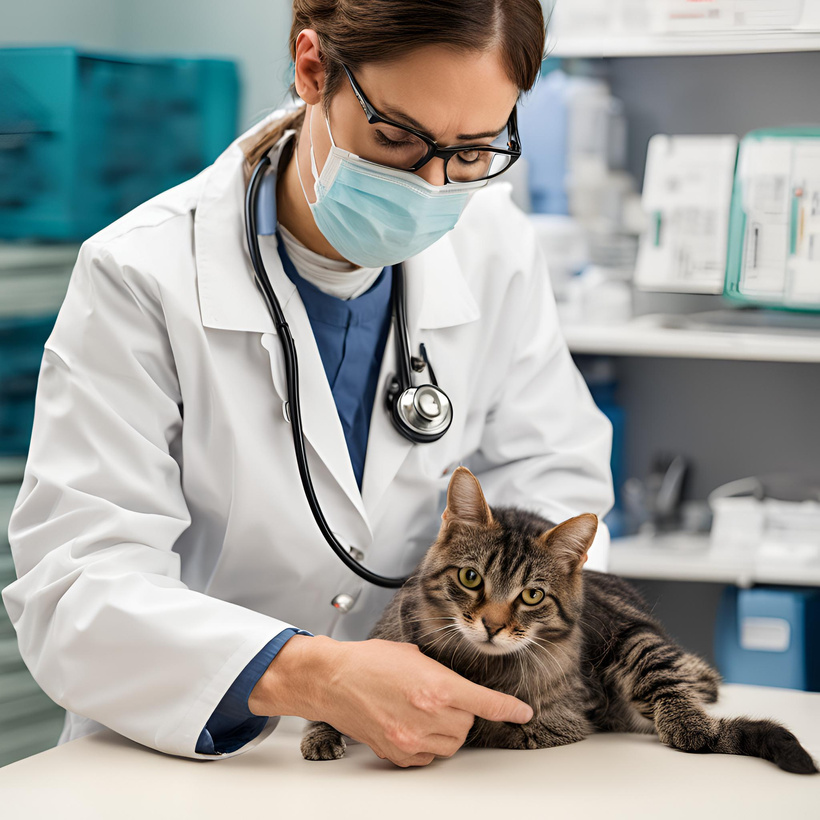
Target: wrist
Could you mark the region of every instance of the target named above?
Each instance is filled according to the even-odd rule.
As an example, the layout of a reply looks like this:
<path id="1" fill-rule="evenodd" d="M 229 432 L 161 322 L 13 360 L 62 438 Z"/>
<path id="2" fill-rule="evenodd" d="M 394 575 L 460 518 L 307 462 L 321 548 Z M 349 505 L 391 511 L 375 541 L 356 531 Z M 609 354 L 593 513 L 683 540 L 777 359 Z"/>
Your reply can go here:
<path id="1" fill-rule="evenodd" d="M 325 710 L 325 695 L 330 672 L 334 664 L 332 658 L 340 643 L 323 635 L 312 636 L 295 634 L 283 645 L 253 689 L 248 700 L 248 708 L 255 714 L 268 716 L 293 715 L 312 720 L 320 720 Z"/>

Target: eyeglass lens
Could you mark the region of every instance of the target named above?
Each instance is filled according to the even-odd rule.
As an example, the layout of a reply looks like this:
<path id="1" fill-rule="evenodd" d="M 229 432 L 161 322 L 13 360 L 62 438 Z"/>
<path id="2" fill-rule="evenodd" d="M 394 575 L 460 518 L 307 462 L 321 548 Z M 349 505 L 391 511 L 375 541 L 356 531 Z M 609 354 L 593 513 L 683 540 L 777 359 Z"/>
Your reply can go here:
<path id="1" fill-rule="evenodd" d="M 381 123 L 377 123 L 372 126 L 372 149 L 365 158 L 371 161 L 404 170 L 410 170 L 426 156 L 429 149 L 427 144 L 415 135 L 401 128 Z M 488 145 L 487 149 L 471 148 L 453 155 L 446 162 L 447 179 L 451 182 L 468 182 L 480 180 L 498 174 L 510 165 L 513 158 L 509 155 L 495 152 Z M 506 130 L 490 145 L 500 148 L 507 148 L 509 139 Z"/>

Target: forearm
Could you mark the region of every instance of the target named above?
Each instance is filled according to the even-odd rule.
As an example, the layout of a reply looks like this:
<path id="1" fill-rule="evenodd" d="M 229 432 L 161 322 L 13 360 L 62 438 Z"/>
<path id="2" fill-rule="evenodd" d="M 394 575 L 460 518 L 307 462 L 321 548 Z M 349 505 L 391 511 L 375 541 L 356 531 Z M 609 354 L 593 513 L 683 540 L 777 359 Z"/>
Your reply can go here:
<path id="1" fill-rule="evenodd" d="M 248 700 L 248 707 L 253 714 L 268 716 L 293 715 L 311 720 L 323 720 L 326 713 L 327 695 L 333 686 L 333 673 L 343 647 L 342 643 L 322 635 L 310 636 L 297 634 L 292 636 L 279 651 L 253 689 Z"/>

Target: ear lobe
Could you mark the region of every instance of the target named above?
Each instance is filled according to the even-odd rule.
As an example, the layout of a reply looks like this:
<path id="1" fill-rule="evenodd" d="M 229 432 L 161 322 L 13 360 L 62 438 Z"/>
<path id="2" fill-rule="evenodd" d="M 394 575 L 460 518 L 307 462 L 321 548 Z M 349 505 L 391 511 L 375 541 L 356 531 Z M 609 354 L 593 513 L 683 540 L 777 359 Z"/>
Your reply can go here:
<path id="1" fill-rule="evenodd" d="M 449 484 L 447 494 L 447 505 L 442 517 L 442 526 L 452 523 L 459 522 L 471 525 L 490 526 L 493 522 L 492 515 L 477 479 L 467 468 L 460 466 L 454 471 Z"/>
<path id="2" fill-rule="evenodd" d="M 598 517 L 590 512 L 570 519 L 548 531 L 541 538 L 544 545 L 554 557 L 563 563 L 569 572 L 582 566 L 588 558 L 588 551 L 594 539 L 598 525 Z"/>

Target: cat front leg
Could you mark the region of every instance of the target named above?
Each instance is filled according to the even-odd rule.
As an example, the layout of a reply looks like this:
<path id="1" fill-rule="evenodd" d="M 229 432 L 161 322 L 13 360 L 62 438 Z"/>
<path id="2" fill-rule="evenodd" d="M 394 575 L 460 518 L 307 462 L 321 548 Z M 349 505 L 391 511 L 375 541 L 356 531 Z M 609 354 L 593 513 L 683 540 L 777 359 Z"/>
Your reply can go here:
<path id="1" fill-rule="evenodd" d="M 592 727 L 582 716 L 569 710 L 551 710 L 545 715 L 537 715 L 526 724 L 488 721 L 477 717 L 464 746 L 521 749 L 539 749 L 565 745 L 582 740 L 591 733 Z"/>
<path id="2" fill-rule="evenodd" d="M 329 724 L 323 722 L 311 721 L 307 727 L 300 746 L 303 758 L 307 760 L 331 760 L 345 757 L 346 743 L 342 735 Z"/>

